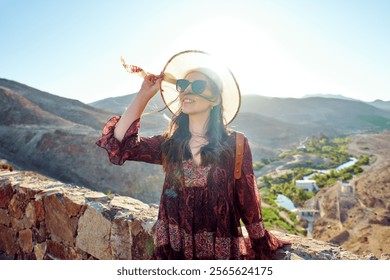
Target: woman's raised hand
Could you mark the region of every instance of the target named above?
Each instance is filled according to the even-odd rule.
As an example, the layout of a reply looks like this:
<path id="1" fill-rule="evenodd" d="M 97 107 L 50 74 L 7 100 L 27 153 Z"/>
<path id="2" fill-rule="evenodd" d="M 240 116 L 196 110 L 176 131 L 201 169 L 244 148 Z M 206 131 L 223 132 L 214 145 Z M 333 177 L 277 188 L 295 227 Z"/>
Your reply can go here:
<path id="1" fill-rule="evenodd" d="M 141 97 L 146 98 L 148 101 L 156 94 L 160 87 L 161 82 L 163 78 L 162 75 L 160 75 L 148 74 L 144 79 L 143 83 L 140 90 L 138 94 L 140 98 Z"/>
<path id="2" fill-rule="evenodd" d="M 148 74 L 144 79 L 143 83 L 140 90 L 130 105 L 123 114 L 121 118 L 116 125 L 114 132 L 115 138 L 122 142 L 124 136 L 126 132 L 130 126 L 136 119 L 140 118 L 147 104 L 152 97 L 156 94 L 159 89 L 163 76 L 159 75 Z"/>

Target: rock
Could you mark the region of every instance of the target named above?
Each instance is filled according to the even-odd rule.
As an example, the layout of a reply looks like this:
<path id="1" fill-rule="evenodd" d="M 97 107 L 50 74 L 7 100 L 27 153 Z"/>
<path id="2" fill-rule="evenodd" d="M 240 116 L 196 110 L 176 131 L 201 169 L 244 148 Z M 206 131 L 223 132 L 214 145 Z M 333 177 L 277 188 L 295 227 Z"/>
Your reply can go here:
<path id="1" fill-rule="evenodd" d="M 45 255 L 46 255 L 46 250 L 47 246 L 46 242 L 42 243 L 39 243 L 34 246 L 34 250 L 35 256 L 37 260 L 43 260 Z"/>
<path id="2" fill-rule="evenodd" d="M 8 211 L 4 209 L 0 209 L 0 224 L 7 226 L 9 226 L 11 222 L 11 219 L 9 215 L 8 216 Z"/>
<path id="3" fill-rule="evenodd" d="M 0 170 L 0 199 L 1 203 L 0 212 L 0 259 L 62 259 L 67 260 L 86 259 L 149 259 L 153 251 L 153 233 L 158 211 L 157 207 L 150 206 L 133 198 L 117 196 L 108 196 L 75 186 L 71 186 L 50 179 L 31 172 L 15 172 L 13 176 L 10 172 Z M 278 238 L 291 241 L 292 245 L 286 246 L 276 252 L 272 258 L 283 260 L 305 260 L 374 259 L 373 255 L 362 256 L 353 254 L 334 244 L 294 235 L 287 234 L 276 231 L 272 231 Z M 382 259 L 389 259 L 389 255 L 383 254 Z"/>
<path id="4" fill-rule="evenodd" d="M 8 205 L 13 195 L 13 189 L 9 181 L 10 180 L 4 179 L 2 180 L 0 180 L 0 208 L 7 208 Z"/>
<path id="5" fill-rule="evenodd" d="M 132 259 L 132 241 L 131 222 L 124 220 L 118 219 L 114 219 L 112 223 L 110 241 L 111 246 L 112 250 L 112 255 L 114 259 L 121 259 L 125 260 L 128 259 Z"/>
<path id="6" fill-rule="evenodd" d="M 30 229 L 27 229 L 20 231 L 18 237 L 19 235 L 19 243 L 21 248 L 24 253 L 31 253 L 33 249 L 32 236 L 32 232 Z"/>
<path id="7" fill-rule="evenodd" d="M 64 204 L 63 195 L 58 193 L 47 196 L 45 196 L 43 201 L 45 210 L 45 221 L 47 229 L 50 233 L 51 239 L 64 242 L 69 245 L 74 246 L 78 220 L 76 218 L 72 218 L 68 212 Z"/>
<path id="8" fill-rule="evenodd" d="M 107 260 L 112 259 L 112 252 L 110 246 L 110 240 L 111 222 L 104 218 L 100 212 L 96 210 L 96 208 L 88 206 L 86 210 L 79 220 L 76 244 L 77 247 L 86 252 L 99 259 Z"/>
<path id="9" fill-rule="evenodd" d="M 5 252 L 10 258 L 14 258 L 20 251 L 19 242 L 18 244 L 17 236 L 17 232 L 11 228 L 0 225 L 0 252 Z"/>

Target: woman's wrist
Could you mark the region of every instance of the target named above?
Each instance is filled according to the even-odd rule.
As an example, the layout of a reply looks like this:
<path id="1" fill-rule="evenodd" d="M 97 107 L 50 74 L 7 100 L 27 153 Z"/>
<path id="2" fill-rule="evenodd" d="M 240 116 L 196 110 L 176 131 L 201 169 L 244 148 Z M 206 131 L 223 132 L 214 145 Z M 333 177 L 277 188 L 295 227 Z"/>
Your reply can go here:
<path id="1" fill-rule="evenodd" d="M 136 95 L 135 99 L 139 102 L 142 103 L 146 104 L 145 105 L 146 107 L 146 105 L 154 95 L 153 93 L 153 95 L 148 92 L 143 92 L 145 91 L 140 90 Z"/>

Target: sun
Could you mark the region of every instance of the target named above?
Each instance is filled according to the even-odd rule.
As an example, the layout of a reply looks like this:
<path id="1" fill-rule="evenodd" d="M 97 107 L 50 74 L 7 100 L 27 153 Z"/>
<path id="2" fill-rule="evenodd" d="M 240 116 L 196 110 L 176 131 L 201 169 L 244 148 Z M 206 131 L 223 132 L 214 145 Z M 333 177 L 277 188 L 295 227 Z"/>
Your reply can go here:
<path id="1" fill-rule="evenodd" d="M 256 94 L 273 97 L 301 97 L 306 94 L 317 93 L 322 90 L 330 89 L 330 83 L 323 78 L 318 76 L 286 52 L 287 46 L 281 46 L 272 38 L 271 34 L 264 31 L 261 25 L 242 18 L 228 16 L 219 16 L 206 19 L 185 27 L 167 48 L 167 55 L 185 50 L 202 50 L 215 56 L 232 71 L 241 89 L 241 94 Z"/>
<path id="2" fill-rule="evenodd" d="M 207 19 L 194 25 L 175 40 L 169 48 L 172 54 L 172 49 L 178 52 L 189 49 L 195 49 L 207 52 L 215 56 L 220 60 L 233 72 L 243 92 L 252 93 L 259 89 L 257 82 L 261 76 L 268 81 L 273 80 L 269 73 L 277 71 L 276 66 L 282 62 L 281 58 L 280 51 L 260 28 L 242 19 L 234 17 L 221 16 Z"/>

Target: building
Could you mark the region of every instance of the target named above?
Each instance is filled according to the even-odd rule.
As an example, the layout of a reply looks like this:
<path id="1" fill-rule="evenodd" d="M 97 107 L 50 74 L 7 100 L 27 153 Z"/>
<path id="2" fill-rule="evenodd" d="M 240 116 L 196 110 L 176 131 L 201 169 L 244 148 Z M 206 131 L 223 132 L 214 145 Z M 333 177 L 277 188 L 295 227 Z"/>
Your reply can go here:
<path id="1" fill-rule="evenodd" d="M 314 222 L 319 216 L 320 218 L 320 214 L 319 210 L 315 209 L 309 209 L 299 208 L 296 212 L 298 218 L 300 219 L 304 219 L 308 221 L 309 222 Z"/>
<path id="2" fill-rule="evenodd" d="M 296 186 L 297 187 L 303 189 L 307 191 L 316 192 L 318 191 L 318 187 L 315 180 L 296 180 L 295 184 Z"/>

